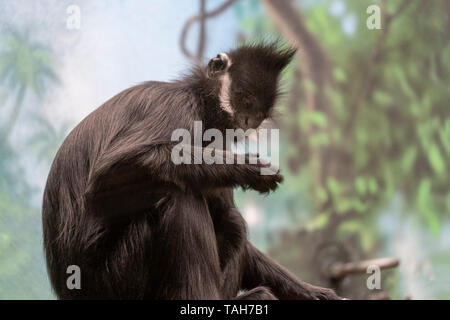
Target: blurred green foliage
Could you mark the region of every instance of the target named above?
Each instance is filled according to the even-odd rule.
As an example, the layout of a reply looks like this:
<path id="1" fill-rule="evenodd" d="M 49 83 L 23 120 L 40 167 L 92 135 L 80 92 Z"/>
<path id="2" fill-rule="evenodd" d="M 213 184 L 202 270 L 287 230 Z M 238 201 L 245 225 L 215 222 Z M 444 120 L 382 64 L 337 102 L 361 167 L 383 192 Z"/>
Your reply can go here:
<path id="1" fill-rule="evenodd" d="M 355 241 L 360 244 L 361 258 L 383 254 L 383 241 L 377 220 L 381 212 L 398 195 L 405 199 L 406 209 L 419 224 L 424 224 L 432 235 L 438 236 L 444 223 L 448 222 L 450 207 L 450 30 L 449 8 L 447 1 L 429 1 L 413 0 L 396 13 L 403 5 L 403 1 L 322 0 L 318 1 L 297 1 L 297 7 L 309 30 L 323 49 L 331 65 L 331 84 L 327 91 L 330 108 L 322 110 L 307 107 L 304 97 L 306 92 L 315 90 L 314 85 L 299 75 L 302 62 L 298 58 L 284 76 L 286 97 L 280 101 L 282 144 L 281 152 L 285 177 L 291 191 L 290 198 L 276 203 L 292 203 L 306 222 L 296 227 L 314 232 L 327 231 L 323 238 L 344 242 L 357 236 Z M 269 34 L 275 39 L 279 34 L 258 1 L 247 1 L 236 5 L 236 12 L 241 21 L 243 40 L 267 39 Z M 366 27 L 367 7 L 375 3 L 382 7 L 382 30 L 370 30 Z M 299 240 L 293 236 L 271 244 L 273 254 L 282 251 L 284 256 L 294 255 L 285 251 L 298 250 L 298 245 L 291 246 L 282 241 L 292 242 Z M 264 220 L 279 216 L 286 209 L 282 206 L 273 211 L 265 210 Z M 306 191 L 310 200 L 306 208 L 310 213 L 305 217 L 305 202 L 298 195 Z M 313 152 L 320 152 L 321 156 L 314 158 Z M 388 23 L 387 15 L 395 15 Z M 298 263 L 290 266 L 299 270 Z M 338 228 L 330 228 L 334 222 Z"/>

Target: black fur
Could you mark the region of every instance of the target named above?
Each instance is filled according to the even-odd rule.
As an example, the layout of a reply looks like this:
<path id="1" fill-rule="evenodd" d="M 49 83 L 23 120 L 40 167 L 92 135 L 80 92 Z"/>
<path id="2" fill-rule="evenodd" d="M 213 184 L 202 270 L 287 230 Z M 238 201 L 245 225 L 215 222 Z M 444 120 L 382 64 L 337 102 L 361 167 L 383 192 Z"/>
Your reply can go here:
<path id="1" fill-rule="evenodd" d="M 222 130 L 240 127 L 243 115 L 252 118 L 247 127 L 255 127 L 269 114 L 276 98 L 278 76 L 294 54 L 293 50 L 278 51 L 274 46 L 247 46 L 228 53 L 233 63 L 229 69 L 232 81 L 231 102 L 235 112 L 233 116 L 219 108 L 220 75 L 223 71 L 222 63 L 212 63 L 205 69 L 196 69 L 188 77 L 171 83 L 147 82 L 123 91 L 108 101 L 83 120 L 68 136 L 55 157 L 46 185 L 43 202 L 44 243 L 51 284 L 60 299 L 236 299 L 239 290 L 249 290 L 238 299 L 331 299 L 337 297 L 331 290 L 312 286 L 301 281 L 248 243 L 244 221 L 234 204 L 232 189 L 239 186 L 265 192 L 275 189 L 282 180 L 280 173 L 270 176 L 260 175 L 260 168 L 268 165 L 258 160 L 256 164 L 225 165 L 187 164 L 176 165 L 169 159 L 174 143 L 170 141 L 172 130 L 184 127 L 192 132 L 194 120 L 202 120 L 204 128 L 216 128 Z M 81 269 L 81 289 L 68 290 L 66 269 L 70 265 L 78 265 Z M 225 157 L 229 151 L 223 150 L 219 153 Z"/>

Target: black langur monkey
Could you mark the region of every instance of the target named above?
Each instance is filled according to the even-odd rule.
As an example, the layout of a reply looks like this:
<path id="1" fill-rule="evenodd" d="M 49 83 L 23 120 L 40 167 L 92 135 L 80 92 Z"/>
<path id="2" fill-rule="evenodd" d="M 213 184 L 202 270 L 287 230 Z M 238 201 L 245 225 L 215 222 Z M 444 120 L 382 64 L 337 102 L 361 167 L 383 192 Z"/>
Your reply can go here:
<path id="1" fill-rule="evenodd" d="M 277 96 L 277 86 L 280 73 L 296 52 L 291 49 L 278 49 L 276 45 L 261 44 L 244 46 L 212 59 L 206 68 L 195 67 L 191 74 L 178 81 L 170 82 L 146 82 L 119 93 L 90 114 L 69 134 L 56 155 L 49 174 L 43 198 L 43 220 L 44 242 L 48 270 L 53 287 L 59 299 L 339 299 L 334 291 L 305 283 L 248 243 L 244 219 L 234 205 L 232 190 L 236 187 L 251 188 L 263 193 L 276 189 L 282 178 L 281 174 L 261 175 L 259 170 L 270 165 L 247 153 L 245 164 L 176 164 L 170 159 L 174 142 L 170 140 L 174 129 L 183 128 L 192 132 L 194 121 L 202 121 L 203 129 L 216 128 L 225 133 L 225 128 L 256 128 L 270 115 Z M 67 285 L 67 267 L 75 264 L 81 269 L 81 288 L 69 289 Z M 217 150 L 221 157 L 237 157 L 228 150 Z"/>

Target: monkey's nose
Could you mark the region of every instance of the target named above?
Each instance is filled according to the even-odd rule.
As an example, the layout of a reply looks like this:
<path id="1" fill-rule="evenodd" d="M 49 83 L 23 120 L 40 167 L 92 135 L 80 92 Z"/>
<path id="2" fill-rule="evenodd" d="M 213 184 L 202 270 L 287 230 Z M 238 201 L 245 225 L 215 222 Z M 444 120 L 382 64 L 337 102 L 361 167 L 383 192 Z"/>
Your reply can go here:
<path id="1" fill-rule="evenodd" d="M 246 130 L 249 129 L 253 129 L 257 128 L 260 124 L 262 119 L 258 119 L 255 117 L 244 117 L 241 123 L 242 129 Z"/>

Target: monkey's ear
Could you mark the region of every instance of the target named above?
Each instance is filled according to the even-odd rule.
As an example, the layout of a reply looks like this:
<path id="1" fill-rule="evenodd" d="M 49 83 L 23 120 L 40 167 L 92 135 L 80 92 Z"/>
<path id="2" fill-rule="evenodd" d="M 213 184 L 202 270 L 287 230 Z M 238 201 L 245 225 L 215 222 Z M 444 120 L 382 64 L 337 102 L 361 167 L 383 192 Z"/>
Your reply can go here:
<path id="1" fill-rule="evenodd" d="M 213 77 L 217 75 L 222 73 L 227 70 L 230 64 L 230 60 L 227 54 L 221 53 L 214 58 L 209 61 L 207 68 L 207 73 L 208 77 Z"/>

